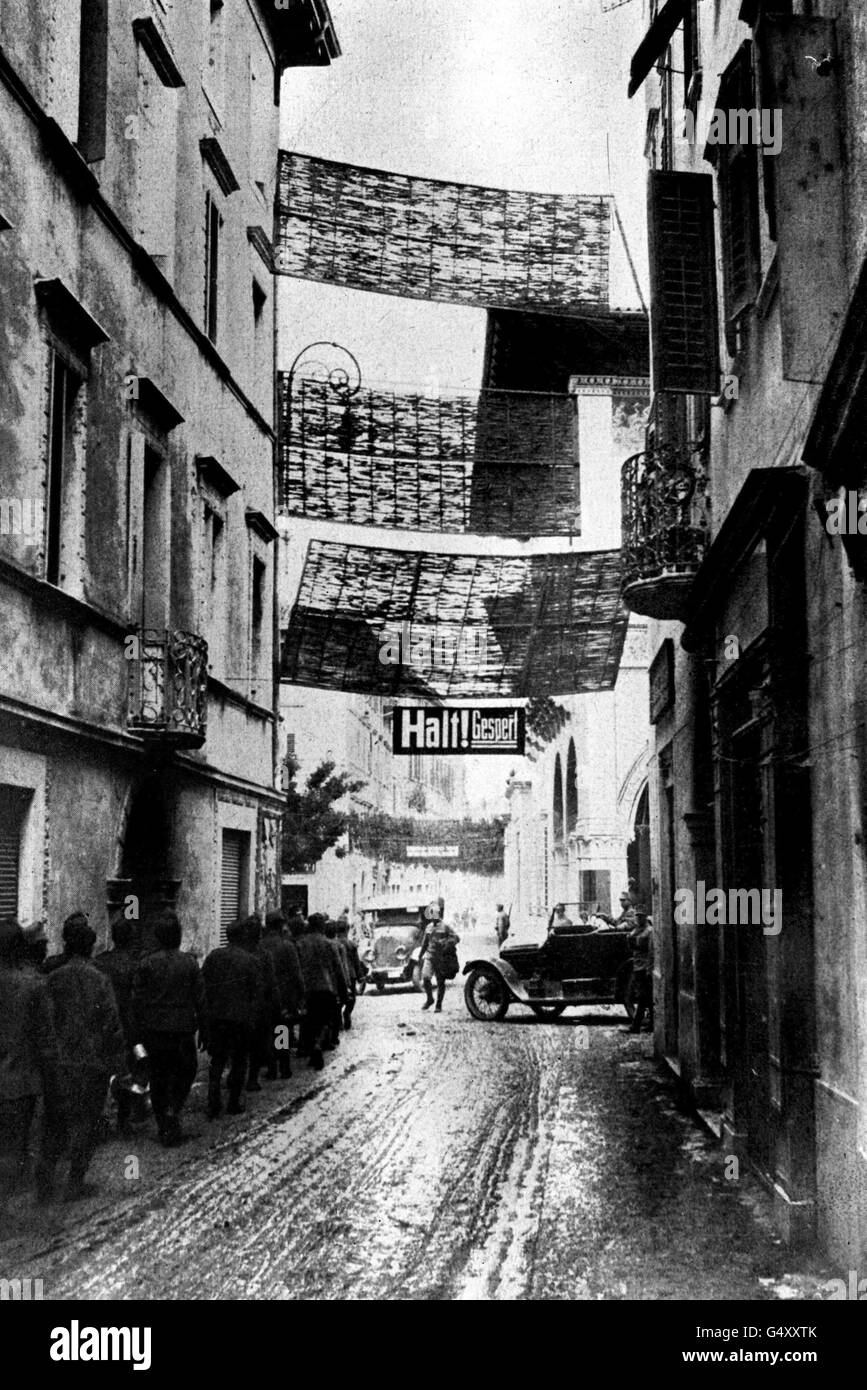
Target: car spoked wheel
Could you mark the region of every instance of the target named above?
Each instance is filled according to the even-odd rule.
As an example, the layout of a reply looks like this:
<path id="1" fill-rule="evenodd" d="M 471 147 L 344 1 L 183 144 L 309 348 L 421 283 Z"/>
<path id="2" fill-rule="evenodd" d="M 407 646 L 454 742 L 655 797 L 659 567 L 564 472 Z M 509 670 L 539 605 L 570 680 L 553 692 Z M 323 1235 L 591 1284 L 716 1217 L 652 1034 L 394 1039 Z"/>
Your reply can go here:
<path id="1" fill-rule="evenodd" d="M 561 1016 L 567 1006 L 565 1003 L 554 1002 L 556 1003 L 532 1003 L 531 1007 L 535 1015 L 542 1020 L 553 1020 Z"/>
<path id="2" fill-rule="evenodd" d="M 471 972 L 465 984 L 464 996 L 468 1010 L 473 1017 L 480 1021 L 499 1021 L 503 1019 L 509 1007 L 510 998 L 505 984 L 495 971 L 478 968 Z"/>

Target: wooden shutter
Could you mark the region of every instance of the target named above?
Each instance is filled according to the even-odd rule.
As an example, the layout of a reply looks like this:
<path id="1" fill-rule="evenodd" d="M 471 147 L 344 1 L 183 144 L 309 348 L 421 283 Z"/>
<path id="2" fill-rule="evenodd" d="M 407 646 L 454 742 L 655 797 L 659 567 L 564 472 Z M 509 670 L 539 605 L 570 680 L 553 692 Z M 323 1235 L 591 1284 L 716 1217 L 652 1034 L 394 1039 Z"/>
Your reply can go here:
<path id="1" fill-rule="evenodd" d="M 720 385 L 714 239 L 712 175 L 653 170 L 648 177 L 648 216 L 651 286 L 651 342 L 654 391 L 717 395 Z"/>
<path id="2" fill-rule="evenodd" d="M 220 921 L 220 945 L 226 945 L 226 927 L 241 915 L 242 907 L 242 876 L 244 836 L 240 831 L 223 830 L 222 835 Z"/>
<path id="3" fill-rule="evenodd" d="M 836 28 L 834 19 L 795 17 L 767 14 L 757 33 L 763 105 L 781 111 L 782 144 L 774 165 L 774 194 L 779 272 L 783 379 L 821 383 L 827 367 L 827 357 L 843 321 L 848 300 L 844 221 L 843 138 L 840 119 L 846 108 L 842 87 L 846 77 L 836 64 L 828 74 L 819 76 L 804 55 L 836 54 Z"/>
<path id="4" fill-rule="evenodd" d="M 758 150 L 754 144 L 709 146 L 708 154 L 718 163 L 726 338 L 729 352 L 733 356 L 737 349 L 736 323 L 739 315 L 754 302 L 758 290 L 760 266 L 759 191 L 758 186 Z M 755 87 L 752 62 L 752 42 L 746 40 L 722 76 L 715 109 L 728 113 L 755 110 Z"/>

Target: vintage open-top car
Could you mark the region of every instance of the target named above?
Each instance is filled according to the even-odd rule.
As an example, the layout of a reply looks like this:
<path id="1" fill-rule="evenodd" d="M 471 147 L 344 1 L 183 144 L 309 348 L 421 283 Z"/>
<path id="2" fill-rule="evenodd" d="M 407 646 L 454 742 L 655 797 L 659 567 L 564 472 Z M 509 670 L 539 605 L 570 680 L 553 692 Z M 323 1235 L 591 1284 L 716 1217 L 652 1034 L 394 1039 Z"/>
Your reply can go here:
<path id="1" fill-rule="evenodd" d="M 465 1001 L 471 1015 L 482 1022 L 503 1020 L 511 1003 L 527 1004 L 540 1018 L 556 1018 L 569 1006 L 621 1002 L 630 1018 L 633 1012 L 631 992 L 632 954 L 628 936 L 633 923 L 602 924 L 599 918 L 583 921 L 584 904 L 564 904 L 567 911 L 556 920 L 554 911 L 549 916 L 548 936 L 541 944 L 503 945 L 498 956 L 467 961 L 462 972 L 466 976 Z"/>

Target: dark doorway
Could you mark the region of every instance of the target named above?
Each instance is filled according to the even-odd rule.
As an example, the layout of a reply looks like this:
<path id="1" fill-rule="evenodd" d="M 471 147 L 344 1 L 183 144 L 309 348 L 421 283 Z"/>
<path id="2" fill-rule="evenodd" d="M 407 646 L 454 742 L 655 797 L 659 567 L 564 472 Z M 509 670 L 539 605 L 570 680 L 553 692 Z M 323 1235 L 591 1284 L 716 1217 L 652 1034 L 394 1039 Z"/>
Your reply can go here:
<path id="1" fill-rule="evenodd" d="M 170 798 L 162 778 L 155 774 L 145 779 L 134 794 L 124 830 L 119 877 L 108 882 L 108 911 L 110 920 L 121 914 L 136 925 L 136 946 L 143 954 L 155 947 L 154 925 L 161 912 L 175 906 L 180 880 L 171 877 L 171 829 Z"/>
<path id="2" fill-rule="evenodd" d="M 633 837 L 627 847 L 627 871 L 630 882 L 634 886 L 635 896 L 640 904 L 649 905 L 652 899 L 652 881 L 651 870 L 649 792 L 646 785 L 638 800 L 633 825 Z"/>

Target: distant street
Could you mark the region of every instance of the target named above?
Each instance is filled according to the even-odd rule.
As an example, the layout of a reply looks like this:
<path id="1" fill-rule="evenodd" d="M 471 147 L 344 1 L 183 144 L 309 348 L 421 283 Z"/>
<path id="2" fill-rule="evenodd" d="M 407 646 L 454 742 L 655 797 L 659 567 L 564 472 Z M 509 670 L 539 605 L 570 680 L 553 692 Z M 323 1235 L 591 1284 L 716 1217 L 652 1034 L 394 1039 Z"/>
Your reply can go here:
<path id="1" fill-rule="evenodd" d="M 242 1118 L 207 1124 L 201 1071 L 187 1122 L 193 1140 L 178 1151 L 162 1151 L 147 1128 L 136 1141 L 102 1145 L 90 1171 L 101 1195 L 79 1206 L 20 1213 L 0 1248 L 0 1273 L 43 1278 L 46 1298 L 458 1300 L 814 1297 L 817 1278 L 790 1276 L 798 1266 L 757 1218 L 765 1201 L 751 1180 L 726 1181 L 721 1152 L 674 1104 L 672 1090 L 650 1058 L 651 1040 L 624 1038 L 618 1009 L 583 1010 L 550 1025 L 517 1008 L 500 1024 L 480 1025 L 466 1014 L 460 981 L 449 989 L 443 1014 L 423 1013 L 416 993 L 367 994 L 357 1003 L 356 1022 L 320 1075 L 299 1062 L 290 1081 L 265 1084 Z M 140 1161 L 139 1179 L 129 1177 L 131 1157 Z"/>

